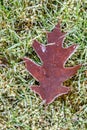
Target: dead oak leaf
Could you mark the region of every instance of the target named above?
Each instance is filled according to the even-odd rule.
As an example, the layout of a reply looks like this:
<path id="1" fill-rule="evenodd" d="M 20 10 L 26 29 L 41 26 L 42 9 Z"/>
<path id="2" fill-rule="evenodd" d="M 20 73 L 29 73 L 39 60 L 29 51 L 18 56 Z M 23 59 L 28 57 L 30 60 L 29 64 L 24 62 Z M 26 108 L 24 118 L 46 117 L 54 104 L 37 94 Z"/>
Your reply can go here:
<path id="1" fill-rule="evenodd" d="M 33 47 L 37 54 L 41 60 L 42 62 L 42 66 L 38 65 L 30 59 L 28 58 L 24 58 L 24 59 L 26 66 L 27 69 L 34 78 L 38 81 L 39 81 L 40 85 L 38 86 L 34 85 L 30 88 L 35 92 L 44 100 L 46 104 L 49 104 L 54 101 L 54 99 L 64 94 L 67 94 L 70 90 L 70 88 L 62 85 L 64 84 L 61 84 L 66 80 L 74 75 L 81 66 L 82 65 L 77 65 L 73 67 L 64 67 L 64 66 L 66 62 L 75 51 L 77 47 L 75 44 L 66 48 L 63 47 L 63 41 L 65 37 L 65 33 L 61 32 L 60 28 L 60 24 L 57 24 L 53 30 L 52 32 L 48 32 L 47 35 L 47 40 L 48 44 L 46 46 L 44 45 L 39 43 L 38 41 L 34 40 L 33 45 Z"/>

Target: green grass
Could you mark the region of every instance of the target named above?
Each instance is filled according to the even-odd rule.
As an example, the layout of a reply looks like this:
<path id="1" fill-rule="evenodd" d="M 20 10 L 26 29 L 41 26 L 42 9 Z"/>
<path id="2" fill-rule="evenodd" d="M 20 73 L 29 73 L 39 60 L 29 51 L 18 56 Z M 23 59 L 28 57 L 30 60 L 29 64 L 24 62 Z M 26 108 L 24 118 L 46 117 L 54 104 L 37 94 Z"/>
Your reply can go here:
<path id="1" fill-rule="evenodd" d="M 78 1 L 72 0 L 36 0 L 1 0 L 0 3 L 0 130 L 86 130 L 87 128 L 87 4 L 86 0 L 76 0 Z M 66 66 L 73 66 L 79 63 L 83 65 L 76 75 L 72 78 L 65 82 L 66 86 L 70 86 L 71 92 L 67 95 L 58 98 L 51 104 L 47 107 L 41 106 L 41 99 L 35 94 L 30 90 L 30 85 L 35 84 L 35 81 L 29 74 L 26 70 L 22 58 L 25 56 L 29 57 L 36 61 L 39 65 L 40 61 L 31 46 L 34 39 L 37 39 L 40 43 L 46 44 L 46 31 L 51 31 L 58 22 L 58 20 L 61 20 L 61 26 L 63 30 L 68 32 L 64 44 L 66 46 L 73 45 L 71 44 L 75 43 L 79 45 L 77 52 L 68 60 Z"/>

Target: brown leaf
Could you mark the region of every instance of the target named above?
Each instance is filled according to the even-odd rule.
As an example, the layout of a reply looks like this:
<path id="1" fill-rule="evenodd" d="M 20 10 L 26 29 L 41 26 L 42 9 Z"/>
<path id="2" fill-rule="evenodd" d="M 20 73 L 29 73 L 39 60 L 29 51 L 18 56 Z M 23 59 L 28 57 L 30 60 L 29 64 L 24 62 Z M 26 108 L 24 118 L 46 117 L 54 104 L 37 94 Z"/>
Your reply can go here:
<path id="1" fill-rule="evenodd" d="M 41 86 L 36 86 L 36 85 L 31 87 L 31 89 L 39 95 L 40 95 L 41 98 L 46 101 L 46 104 L 50 104 L 56 98 L 64 94 L 67 94 L 70 90 L 71 89 L 67 87 L 62 85 L 63 82 L 74 75 L 81 66 L 82 65 L 77 65 L 73 67 L 67 67 L 69 68 L 64 67 L 64 66 L 66 62 L 74 52 L 76 50 L 77 46 L 75 44 L 67 48 L 63 48 L 63 41 L 65 37 L 65 33 L 62 33 L 60 29 L 60 25 L 58 23 L 53 30 L 52 32 L 48 33 L 47 34 L 47 40 L 49 44 L 45 45 L 41 44 L 37 41 L 35 40 L 33 43 L 33 47 L 37 54 L 41 60 L 42 62 L 42 66 L 37 65 L 37 64 L 30 59 L 26 58 L 24 58 L 24 59 L 26 66 L 27 69 L 34 78 L 38 81 L 39 81 L 40 85 Z"/>

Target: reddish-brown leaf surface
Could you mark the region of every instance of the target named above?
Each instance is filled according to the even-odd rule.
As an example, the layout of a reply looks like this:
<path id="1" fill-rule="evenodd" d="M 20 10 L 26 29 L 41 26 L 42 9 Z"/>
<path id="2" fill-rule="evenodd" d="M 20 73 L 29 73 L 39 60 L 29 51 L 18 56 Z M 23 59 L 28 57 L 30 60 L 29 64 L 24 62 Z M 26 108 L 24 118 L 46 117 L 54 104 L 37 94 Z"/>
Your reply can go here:
<path id="1" fill-rule="evenodd" d="M 38 65 L 30 59 L 28 58 L 24 58 L 24 59 L 26 66 L 27 69 L 34 78 L 38 81 L 39 81 L 40 85 L 39 86 L 35 85 L 36 86 L 31 86 L 31 89 L 39 95 L 44 100 L 46 104 L 50 104 L 56 98 L 64 94 L 67 94 L 70 90 L 70 88 L 65 86 L 63 86 L 63 82 L 74 75 L 81 66 L 82 65 L 77 65 L 73 67 L 67 67 L 69 68 L 64 67 L 65 64 L 68 59 L 73 54 L 77 47 L 75 44 L 67 48 L 64 48 L 63 46 L 63 42 L 65 35 L 65 33 L 61 32 L 59 23 L 57 24 L 53 30 L 52 32 L 47 33 L 47 40 L 48 44 L 46 46 L 42 44 L 41 45 L 38 41 L 34 40 L 33 45 L 33 47 L 35 51 L 41 60 L 42 61 L 42 65 L 40 66 Z"/>

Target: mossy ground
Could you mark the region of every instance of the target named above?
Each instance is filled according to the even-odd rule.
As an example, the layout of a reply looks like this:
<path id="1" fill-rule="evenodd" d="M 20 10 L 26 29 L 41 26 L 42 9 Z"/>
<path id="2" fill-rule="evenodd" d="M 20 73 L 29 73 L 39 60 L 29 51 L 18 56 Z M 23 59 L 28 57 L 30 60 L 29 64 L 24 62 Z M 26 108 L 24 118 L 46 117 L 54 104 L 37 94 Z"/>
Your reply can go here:
<path id="1" fill-rule="evenodd" d="M 87 130 L 87 1 L 85 0 L 27 0 L 1 0 L 0 3 L 0 130 Z M 64 31 L 68 31 L 67 36 L 64 42 L 64 46 L 68 46 L 74 43 L 78 44 L 79 46 L 76 53 L 68 60 L 66 66 L 73 66 L 79 63 L 83 65 L 75 76 L 64 83 L 71 88 L 71 92 L 67 95 L 58 98 L 51 104 L 47 107 L 41 105 L 41 99 L 35 94 L 30 90 L 30 85 L 35 84 L 35 81 L 29 74 L 26 70 L 22 58 L 25 56 L 30 57 L 35 60 L 39 65 L 40 61 L 31 46 L 34 39 L 37 39 L 40 43 L 46 44 L 46 31 L 51 31 L 60 19 L 61 22 L 61 27 Z"/>

